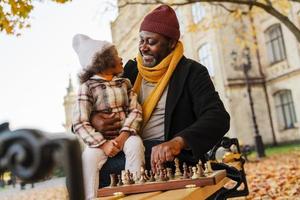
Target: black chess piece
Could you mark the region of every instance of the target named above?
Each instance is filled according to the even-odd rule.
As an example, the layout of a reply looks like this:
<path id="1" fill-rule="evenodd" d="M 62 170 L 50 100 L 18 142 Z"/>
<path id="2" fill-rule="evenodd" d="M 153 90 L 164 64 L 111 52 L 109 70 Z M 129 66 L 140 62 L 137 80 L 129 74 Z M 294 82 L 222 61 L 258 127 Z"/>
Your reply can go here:
<path id="1" fill-rule="evenodd" d="M 135 183 L 133 175 L 133 173 L 130 173 L 129 185 L 130 184 L 134 184 Z"/>
<path id="2" fill-rule="evenodd" d="M 148 180 L 150 179 L 150 176 L 148 170 L 145 170 L 145 179 Z"/>
<path id="3" fill-rule="evenodd" d="M 185 179 L 189 178 L 188 173 L 188 168 L 185 162 L 183 164 L 183 178 Z"/>
<path id="4" fill-rule="evenodd" d="M 188 174 L 189 178 L 191 178 L 193 174 L 192 167 L 193 166 L 189 166 L 188 168 L 189 170 Z"/>
<path id="5" fill-rule="evenodd" d="M 168 181 L 169 179 L 167 172 L 167 170 L 165 169 L 163 169 L 164 179 L 164 181 Z"/>
<path id="6" fill-rule="evenodd" d="M 174 174 L 172 173 L 172 169 L 171 168 L 167 168 L 167 176 L 170 180 L 174 179 Z"/>

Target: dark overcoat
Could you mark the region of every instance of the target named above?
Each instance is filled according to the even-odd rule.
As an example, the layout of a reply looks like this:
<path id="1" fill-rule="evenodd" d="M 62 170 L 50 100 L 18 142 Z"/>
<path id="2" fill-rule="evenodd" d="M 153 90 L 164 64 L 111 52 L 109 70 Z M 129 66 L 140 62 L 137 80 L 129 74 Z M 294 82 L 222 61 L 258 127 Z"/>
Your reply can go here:
<path id="1" fill-rule="evenodd" d="M 169 85 L 166 102 L 165 113 L 165 140 L 169 140 L 177 136 L 183 137 L 186 142 L 189 149 L 182 152 L 187 155 L 191 155 L 193 159 L 198 160 L 218 142 L 225 134 L 229 130 L 230 118 L 229 114 L 227 113 L 221 100 L 218 94 L 215 90 L 214 86 L 207 71 L 206 67 L 195 61 L 187 58 L 183 56 L 176 68 L 170 80 Z M 129 78 L 133 84 L 134 84 L 138 71 L 136 62 L 131 60 L 126 65 L 124 68 L 124 77 Z"/>

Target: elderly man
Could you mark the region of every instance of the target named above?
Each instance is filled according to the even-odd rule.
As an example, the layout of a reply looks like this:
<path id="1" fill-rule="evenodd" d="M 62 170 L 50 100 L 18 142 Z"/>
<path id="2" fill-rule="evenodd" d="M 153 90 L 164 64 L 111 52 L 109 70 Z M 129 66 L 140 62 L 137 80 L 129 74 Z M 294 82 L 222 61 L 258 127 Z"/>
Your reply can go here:
<path id="1" fill-rule="evenodd" d="M 204 66 L 193 60 L 186 58 L 183 54 L 183 45 L 179 40 L 180 35 L 178 19 L 173 9 L 166 5 L 161 5 L 148 14 L 141 23 L 139 35 L 140 39 L 139 44 L 139 53 L 135 60 L 129 61 L 124 68 L 124 77 L 129 78 L 134 85 L 134 89 L 138 94 L 140 102 L 143 108 L 143 128 L 140 134 L 144 142 L 146 149 L 146 159 L 147 167 L 155 171 L 158 165 L 170 161 L 177 157 L 183 162 L 192 164 L 203 158 L 204 154 L 212 148 L 223 136 L 228 131 L 230 118 L 223 105 L 214 87 L 207 70 Z M 113 114 L 109 115 L 100 113 L 92 116 L 92 123 L 95 128 L 106 134 L 117 134 L 120 127 L 119 119 L 115 118 Z M 109 163 L 118 162 L 113 159 Z M 121 156 L 120 160 L 125 159 Z"/>

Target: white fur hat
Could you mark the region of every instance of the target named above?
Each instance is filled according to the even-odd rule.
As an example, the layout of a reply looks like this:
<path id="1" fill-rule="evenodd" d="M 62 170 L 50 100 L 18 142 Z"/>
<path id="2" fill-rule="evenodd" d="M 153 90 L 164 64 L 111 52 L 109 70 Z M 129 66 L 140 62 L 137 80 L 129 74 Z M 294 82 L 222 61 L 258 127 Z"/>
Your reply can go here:
<path id="1" fill-rule="evenodd" d="M 78 55 L 81 66 L 85 69 L 86 69 L 93 64 L 95 57 L 96 53 L 99 54 L 103 53 L 104 51 L 113 46 L 113 44 L 109 42 L 105 41 L 97 40 L 92 39 L 86 35 L 82 34 L 76 34 L 73 38 L 73 40 L 72 44 L 73 48 Z"/>

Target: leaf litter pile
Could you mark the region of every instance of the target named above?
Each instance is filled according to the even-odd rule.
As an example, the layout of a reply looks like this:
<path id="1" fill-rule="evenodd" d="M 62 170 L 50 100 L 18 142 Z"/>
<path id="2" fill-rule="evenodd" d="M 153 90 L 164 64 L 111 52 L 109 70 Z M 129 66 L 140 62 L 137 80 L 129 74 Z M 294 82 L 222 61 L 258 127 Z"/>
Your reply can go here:
<path id="1" fill-rule="evenodd" d="M 251 193 L 245 198 L 233 198 L 236 199 L 251 199 L 260 200 L 258 199 L 267 200 L 271 199 L 290 200 L 300 200 L 300 151 L 291 151 L 293 152 L 279 154 L 275 155 L 269 156 L 258 161 L 250 161 L 245 164 L 245 169 L 247 177 L 248 186 Z"/>

